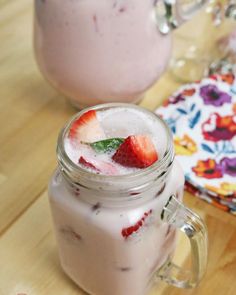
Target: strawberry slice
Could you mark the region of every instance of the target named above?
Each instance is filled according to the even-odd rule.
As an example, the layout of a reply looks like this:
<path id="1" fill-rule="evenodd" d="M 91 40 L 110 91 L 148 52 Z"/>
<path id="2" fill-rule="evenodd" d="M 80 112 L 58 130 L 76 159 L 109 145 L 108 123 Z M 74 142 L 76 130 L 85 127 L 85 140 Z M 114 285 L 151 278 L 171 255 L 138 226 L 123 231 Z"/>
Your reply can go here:
<path id="1" fill-rule="evenodd" d="M 127 138 L 125 140 L 120 146 L 112 158 L 114 161 L 124 166 L 131 167 L 141 168 L 145 168 L 151 165 L 156 161 L 158 160 L 158 156 L 154 145 L 152 142 L 151 138 L 147 135 L 136 135 L 134 136 L 130 136 Z"/>
<path id="2" fill-rule="evenodd" d="M 147 218 L 152 212 L 152 209 L 147 212 L 146 211 L 140 220 L 139 220 L 133 225 L 122 229 L 121 233 L 124 238 L 126 239 L 134 233 L 138 232 L 140 228 L 144 225 Z"/>
<path id="3" fill-rule="evenodd" d="M 80 164 L 86 168 L 90 169 L 97 173 L 107 175 L 115 175 L 119 174 L 119 173 L 116 167 L 111 163 L 110 163 L 103 161 L 99 161 L 96 159 L 92 158 L 92 157 L 88 159 L 82 156 L 79 159 L 79 164 Z"/>
<path id="4" fill-rule="evenodd" d="M 92 142 L 100 140 L 105 138 L 105 134 L 97 118 L 96 112 L 95 110 L 91 110 L 85 113 L 75 121 L 73 122 L 69 131 L 68 137 L 72 140 L 75 141 L 81 141 Z"/>
<path id="5" fill-rule="evenodd" d="M 87 160 L 83 157 L 81 156 L 79 160 L 79 163 L 83 166 L 90 169 L 97 171 L 95 172 L 100 172 L 100 170 L 93 164 Z"/>

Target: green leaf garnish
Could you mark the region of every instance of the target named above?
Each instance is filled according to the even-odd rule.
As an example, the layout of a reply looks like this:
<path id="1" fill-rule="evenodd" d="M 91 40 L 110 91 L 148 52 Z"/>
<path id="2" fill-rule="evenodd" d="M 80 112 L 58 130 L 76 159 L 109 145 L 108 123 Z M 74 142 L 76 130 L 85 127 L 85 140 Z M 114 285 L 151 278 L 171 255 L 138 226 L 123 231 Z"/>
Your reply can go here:
<path id="1" fill-rule="evenodd" d="M 90 146 L 98 153 L 104 153 L 111 152 L 115 150 L 124 142 L 124 138 L 109 138 L 111 139 L 107 139 L 91 143 L 85 142 L 80 142 L 82 143 Z"/>

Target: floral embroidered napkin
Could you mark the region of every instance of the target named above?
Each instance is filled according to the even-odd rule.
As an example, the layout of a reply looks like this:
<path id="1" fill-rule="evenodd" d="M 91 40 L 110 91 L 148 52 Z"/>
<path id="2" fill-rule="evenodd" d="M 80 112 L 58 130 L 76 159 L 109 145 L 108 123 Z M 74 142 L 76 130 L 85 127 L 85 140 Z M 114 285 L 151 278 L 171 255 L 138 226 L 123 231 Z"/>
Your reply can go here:
<path id="1" fill-rule="evenodd" d="M 163 117 L 167 122 L 173 133 L 176 155 L 185 173 L 186 183 L 186 189 L 216 206 L 226 211 L 236 214 L 236 79 L 232 73 L 221 75 L 213 75 L 204 79 L 198 83 L 189 84 L 181 87 L 178 91 L 165 102 L 163 106 L 157 109 L 156 113 Z"/>

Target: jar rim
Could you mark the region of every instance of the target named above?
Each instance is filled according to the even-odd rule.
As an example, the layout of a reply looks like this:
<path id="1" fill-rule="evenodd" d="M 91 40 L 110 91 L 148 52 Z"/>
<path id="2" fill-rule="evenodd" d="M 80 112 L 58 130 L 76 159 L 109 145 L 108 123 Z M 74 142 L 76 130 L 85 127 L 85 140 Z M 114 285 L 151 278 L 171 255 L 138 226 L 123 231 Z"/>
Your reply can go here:
<path id="1" fill-rule="evenodd" d="M 168 126 L 164 120 L 159 116 L 153 112 L 140 106 L 135 105 L 128 103 L 105 103 L 83 109 L 72 117 L 64 126 L 59 134 L 57 144 L 57 156 L 59 164 L 64 172 L 70 177 L 71 175 L 75 181 L 77 177 L 84 177 L 88 179 L 94 180 L 104 182 L 109 181 L 114 182 L 118 182 L 129 181 L 132 179 L 136 179 L 140 177 L 147 176 L 158 170 L 160 171 L 162 167 L 167 165 L 170 166 L 174 159 L 174 150 L 173 145 L 172 134 Z M 97 174 L 90 172 L 75 164 L 70 158 L 67 154 L 64 147 L 64 141 L 69 130 L 73 122 L 86 112 L 90 110 L 104 110 L 112 108 L 117 108 L 119 107 L 136 109 L 160 121 L 165 130 L 167 135 L 167 141 L 166 150 L 163 157 L 148 167 L 128 174 L 118 175 L 111 175 Z"/>

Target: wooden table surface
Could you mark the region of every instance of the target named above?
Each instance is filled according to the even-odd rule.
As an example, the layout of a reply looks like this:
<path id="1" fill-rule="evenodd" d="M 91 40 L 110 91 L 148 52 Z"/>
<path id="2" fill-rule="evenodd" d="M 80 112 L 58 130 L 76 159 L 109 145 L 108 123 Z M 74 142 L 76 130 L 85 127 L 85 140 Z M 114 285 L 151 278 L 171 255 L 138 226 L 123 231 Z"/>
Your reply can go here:
<path id="1" fill-rule="evenodd" d="M 55 240 L 52 230 L 52 225 L 47 195 L 47 183 L 56 165 L 55 149 L 57 136 L 60 129 L 69 117 L 77 111 L 67 103 L 64 97 L 49 86 L 44 80 L 37 69 L 33 56 L 31 43 L 32 19 L 32 0 L 0 0 L 0 137 L 0 295 L 7 295 L 25 294 L 30 295 L 80 295 L 85 294 L 63 274 L 59 265 Z M 229 215 L 190 195 L 185 194 L 185 203 L 203 217 L 208 227 L 209 235 L 209 261 L 207 273 L 199 287 L 193 290 L 181 290 L 161 283 L 150 295 L 175 295 L 180 294 L 203 295 L 236 295 L 236 217 Z M 178 86 L 167 73 L 147 94 L 141 105 L 149 109 L 153 109 L 157 106 Z M 183 265 L 188 257 L 188 246 L 184 238 L 180 237 L 176 260 Z"/>

